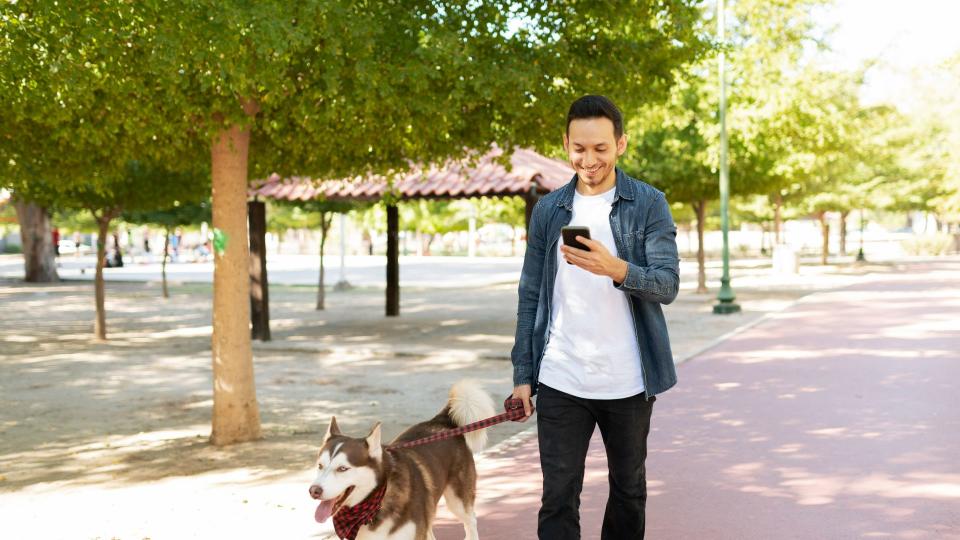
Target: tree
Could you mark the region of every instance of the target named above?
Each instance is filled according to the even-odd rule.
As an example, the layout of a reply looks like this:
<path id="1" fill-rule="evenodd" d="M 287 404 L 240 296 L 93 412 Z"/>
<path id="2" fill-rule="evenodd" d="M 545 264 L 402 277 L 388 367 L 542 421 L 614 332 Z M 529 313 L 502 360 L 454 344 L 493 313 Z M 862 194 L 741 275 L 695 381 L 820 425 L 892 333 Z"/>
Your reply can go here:
<path id="1" fill-rule="evenodd" d="M 43 283 L 60 281 L 56 268 L 55 251 L 52 239 L 52 229 L 50 212 L 48 208 L 29 201 L 17 196 L 13 202 L 20 228 L 22 250 L 24 258 L 24 273 L 26 282 Z"/>
<path id="2" fill-rule="evenodd" d="M 325 310 L 325 269 L 324 258 L 326 241 L 331 225 L 334 214 L 343 214 L 358 208 L 360 204 L 347 201 L 332 201 L 316 200 L 310 202 L 307 206 L 307 208 L 319 214 L 320 222 L 320 245 L 319 252 L 320 264 L 316 305 L 317 310 Z"/>
<path id="3" fill-rule="evenodd" d="M 809 134 L 797 152 L 804 180 L 794 194 L 799 197 L 798 206 L 818 219 L 821 225 L 822 238 L 821 263 L 827 264 L 829 253 L 830 224 L 826 212 L 839 212 L 840 218 L 841 255 L 846 253 L 846 220 L 851 211 L 858 208 L 875 207 L 884 203 L 882 194 L 893 183 L 908 176 L 903 164 L 904 150 L 914 137 L 897 126 L 908 124 L 897 110 L 887 106 L 862 107 L 858 96 L 862 80 L 862 73 L 849 74 L 822 72 L 810 72 L 809 77 L 810 84 L 805 85 L 802 107 L 811 120 L 807 128 Z"/>
<path id="4" fill-rule="evenodd" d="M 319 227 L 320 231 L 318 288 L 316 302 L 316 310 L 325 310 L 325 269 L 324 256 L 327 237 L 335 214 L 347 213 L 367 207 L 369 203 L 354 201 L 322 200 L 317 199 L 305 201 L 278 201 L 276 206 L 282 208 L 287 207 L 290 211 L 288 215 L 281 214 L 280 219 L 273 218 L 273 224 L 282 228 L 296 226 L 313 228 Z"/>
<path id="5" fill-rule="evenodd" d="M 807 114 L 807 107 L 816 107 L 804 99 L 806 86 L 817 82 L 809 77 L 817 61 L 811 52 L 824 48 L 826 36 L 820 34 L 814 14 L 815 10 L 831 2 L 827 0 L 739 0 L 731 5 L 734 14 L 730 42 L 730 111 L 728 119 L 731 130 L 731 188 L 734 195 L 743 196 L 758 194 L 767 196 L 773 209 L 775 243 L 780 244 L 784 207 L 802 188 L 805 179 L 804 162 L 798 156 L 805 157 L 803 144 L 818 138 L 819 121 Z"/>
<path id="6" fill-rule="evenodd" d="M 259 438 L 260 432 L 250 347 L 245 206 L 248 177 L 275 173 L 331 178 L 406 168 L 410 162 L 435 162 L 496 142 L 502 147 L 554 145 L 568 103 L 584 91 L 605 92 L 625 104 L 639 105 L 664 93 L 673 81 L 674 69 L 698 58 L 708 46 L 693 26 L 698 10 L 687 2 L 638 1 L 613 11 L 606 5 L 505 2 L 357 2 L 342 0 L 308 0 L 294 5 L 278 0 L 254 2 L 86 0 L 64 4 L 49 0 L 3 3 L 0 43 L 0 104 L 16 125 L 38 124 L 42 144 L 33 149 L 9 138 L 2 141 L 0 168 L 13 161 L 20 170 L 36 164 L 40 178 L 56 178 L 64 184 L 96 185 L 133 160 L 194 165 L 207 159 L 211 170 L 213 227 L 225 246 L 215 259 L 213 336 L 214 408 L 211 439 L 216 445 Z M 66 167 L 51 167 L 50 150 L 56 148 Z"/>
<path id="7" fill-rule="evenodd" d="M 637 171 L 638 175 L 664 191 L 670 202 L 682 202 L 691 206 L 696 216 L 698 244 L 698 280 L 697 293 L 706 293 L 704 237 L 707 203 L 718 196 L 716 179 L 717 163 L 715 136 L 718 130 L 710 122 L 713 118 L 713 104 L 704 97 L 705 87 L 703 80 L 693 78 L 678 83 L 667 104 L 659 107 L 651 107 L 631 121 L 631 127 L 640 134 L 630 146 L 624 160 L 624 168 Z"/>
<path id="8" fill-rule="evenodd" d="M 850 206 L 850 201 L 840 189 L 842 182 L 853 174 L 851 155 L 851 132 L 846 130 L 841 122 L 820 123 L 821 130 L 830 132 L 814 143 L 810 150 L 813 155 L 806 173 L 806 181 L 798 195 L 804 196 L 799 205 L 809 213 L 816 217 L 820 224 L 822 236 L 821 264 L 827 265 L 829 252 L 830 225 L 826 214 L 839 206 Z M 855 109 L 844 106 L 837 110 L 832 111 L 836 116 L 846 120 L 856 113 Z M 829 125 L 832 129 L 824 130 L 824 124 Z"/>
<path id="9" fill-rule="evenodd" d="M 467 230 L 468 213 L 466 208 L 460 205 L 460 201 L 416 199 L 415 200 L 405 201 L 400 204 L 400 217 L 401 223 L 410 224 L 414 227 L 418 239 L 422 244 L 423 253 L 427 255 L 431 255 L 431 246 L 436 236 L 450 232 Z M 421 235 L 426 235 L 426 240 L 424 244 Z"/>
<path id="10" fill-rule="evenodd" d="M 812 10 L 825 2 L 821 0 L 740 0 L 732 4 L 733 18 L 729 50 L 731 71 L 730 98 L 729 154 L 732 192 L 741 196 L 767 190 L 776 190 L 784 175 L 779 159 L 791 153 L 792 140 L 772 123 L 779 120 L 778 100 L 774 99 L 782 84 L 796 69 L 805 45 L 815 40 Z M 718 199 L 719 141 L 718 109 L 719 97 L 713 60 L 709 59 L 681 73 L 666 102 L 651 104 L 637 111 L 630 122 L 630 131 L 635 135 L 624 161 L 625 168 L 634 170 L 666 193 L 668 200 L 688 204 L 696 215 L 698 243 L 698 293 L 706 293 L 704 234 L 709 202 Z M 714 11 L 705 9 L 701 25 L 711 24 Z M 779 146 L 778 152 L 770 152 L 773 146 Z"/>
<path id="11" fill-rule="evenodd" d="M 951 223 L 960 226 L 960 126 L 960 102 L 956 98 L 955 88 L 960 84 L 960 53 L 935 66 L 918 68 L 913 73 L 913 87 L 910 94 L 917 97 L 914 102 L 908 104 L 910 113 L 908 123 L 902 123 L 899 130 L 911 132 L 911 141 L 902 152 L 904 168 L 909 171 L 908 178 L 896 183 L 895 192 L 905 196 L 894 202 L 900 202 L 901 209 L 931 211 L 947 231 Z"/>
<path id="12" fill-rule="evenodd" d="M 509 225 L 511 229 L 511 256 L 516 255 L 517 239 L 517 230 L 525 227 L 525 220 L 526 202 L 522 197 L 514 196 L 512 197 L 485 197 L 473 200 L 476 207 L 478 221 L 484 223 L 499 223 Z"/>
<path id="13" fill-rule="evenodd" d="M 105 286 L 103 275 L 105 261 L 106 241 L 112 221 L 124 211 L 142 211 L 171 206 L 179 199 L 188 200 L 202 195 L 206 190 L 206 185 L 193 174 L 172 173 L 160 168 L 133 161 L 129 163 L 122 174 L 110 179 L 102 179 L 96 186 L 54 183 L 35 180 L 19 186 L 16 193 L 45 207 L 88 211 L 96 223 L 98 233 L 96 271 L 94 281 L 96 314 L 94 324 L 94 339 L 102 341 L 107 339 L 105 300 Z"/>
<path id="14" fill-rule="evenodd" d="M 129 223 L 158 225 L 164 230 L 164 241 L 161 270 L 162 280 L 162 294 L 164 298 L 169 298 L 169 294 L 167 282 L 166 267 L 169 256 L 169 247 L 170 237 L 175 227 L 182 226 L 195 225 L 211 222 L 211 206 L 209 201 L 180 203 L 180 201 L 174 201 L 172 206 L 165 209 L 148 211 L 128 211 L 122 213 L 122 219 Z"/>

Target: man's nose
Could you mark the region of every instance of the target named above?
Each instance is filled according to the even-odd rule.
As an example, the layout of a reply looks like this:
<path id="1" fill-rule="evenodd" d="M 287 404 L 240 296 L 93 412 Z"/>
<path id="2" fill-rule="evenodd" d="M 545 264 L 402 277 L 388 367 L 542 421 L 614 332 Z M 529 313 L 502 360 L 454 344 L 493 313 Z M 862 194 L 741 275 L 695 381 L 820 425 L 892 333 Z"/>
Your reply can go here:
<path id="1" fill-rule="evenodd" d="M 310 496 L 315 499 L 321 499 L 323 491 L 321 487 L 317 485 L 311 485 L 309 489 Z"/>

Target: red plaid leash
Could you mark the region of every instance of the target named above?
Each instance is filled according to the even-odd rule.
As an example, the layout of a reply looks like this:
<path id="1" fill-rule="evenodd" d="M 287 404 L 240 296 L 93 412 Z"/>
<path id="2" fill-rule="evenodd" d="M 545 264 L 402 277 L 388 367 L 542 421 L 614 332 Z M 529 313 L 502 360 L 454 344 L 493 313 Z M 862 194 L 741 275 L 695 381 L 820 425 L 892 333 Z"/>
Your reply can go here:
<path id="1" fill-rule="evenodd" d="M 385 447 L 388 451 L 417 446 L 452 438 L 466 433 L 489 427 L 510 420 L 516 421 L 525 417 L 523 401 L 518 398 L 508 397 L 504 403 L 505 412 L 501 414 L 469 424 L 455 428 L 442 431 L 426 437 L 416 440 L 393 444 Z"/>
<path id="2" fill-rule="evenodd" d="M 354 540 L 360 528 L 364 525 L 371 523 L 381 508 L 386 489 L 386 483 L 361 502 L 351 507 L 341 508 L 333 517 L 335 531 L 338 537 L 345 540 Z"/>

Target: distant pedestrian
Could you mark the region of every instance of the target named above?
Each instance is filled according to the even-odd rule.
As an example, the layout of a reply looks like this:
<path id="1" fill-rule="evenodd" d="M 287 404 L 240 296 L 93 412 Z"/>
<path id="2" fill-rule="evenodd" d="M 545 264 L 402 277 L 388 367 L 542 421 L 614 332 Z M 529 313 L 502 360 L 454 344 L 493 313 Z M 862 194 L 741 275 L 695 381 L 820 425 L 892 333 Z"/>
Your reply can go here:
<path id="1" fill-rule="evenodd" d="M 123 258 L 121 248 L 119 242 L 119 238 L 117 233 L 112 233 L 113 245 L 114 249 L 113 251 L 112 264 L 109 266 L 116 267 L 123 267 Z"/>
<path id="2" fill-rule="evenodd" d="M 368 230 L 364 230 L 362 236 L 362 242 L 364 247 L 364 251 L 367 255 L 372 256 L 373 254 L 373 240 L 371 235 Z"/>
<path id="3" fill-rule="evenodd" d="M 59 241 L 60 243 L 60 233 L 58 228 L 54 227 L 52 231 L 52 238 L 55 257 L 60 257 Z"/>
<path id="4" fill-rule="evenodd" d="M 537 394 L 538 438 L 543 479 L 542 503 L 538 518 L 538 535 L 541 540 L 571 540 L 580 538 L 579 500 L 584 478 L 585 459 L 595 426 L 599 427 L 604 442 L 609 472 L 609 494 L 600 538 L 604 540 L 636 540 L 644 538 L 646 491 L 645 459 L 654 397 L 676 384 L 676 374 L 662 306 L 676 299 L 679 283 L 676 229 L 664 194 L 615 167 L 627 144 L 621 113 L 609 99 L 601 96 L 586 96 L 575 101 L 569 110 L 563 144 L 576 174 L 567 185 L 543 197 L 532 210 L 528 241 L 520 281 L 516 340 L 512 351 L 514 396 L 524 400 L 527 417 L 533 413 L 531 395 Z M 589 237 L 576 236 L 585 249 L 578 249 L 561 241 L 561 228 L 568 225 L 589 227 Z"/>
<path id="5" fill-rule="evenodd" d="M 178 262 L 179 258 L 180 248 L 182 240 L 182 230 L 178 227 L 170 237 L 170 242 L 171 258 L 172 262 Z"/>

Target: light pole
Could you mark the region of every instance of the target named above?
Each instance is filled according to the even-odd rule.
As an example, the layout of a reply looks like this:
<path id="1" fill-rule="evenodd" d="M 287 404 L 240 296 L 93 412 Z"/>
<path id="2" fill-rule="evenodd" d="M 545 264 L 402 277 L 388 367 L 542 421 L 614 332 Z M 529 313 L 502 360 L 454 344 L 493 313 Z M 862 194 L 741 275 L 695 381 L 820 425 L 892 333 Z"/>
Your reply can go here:
<path id="1" fill-rule="evenodd" d="M 346 246 L 346 223 L 345 214 L 341 212 L 339 215 L 340 267 L 340 273 L 338 282 L 334 286 L 334 291 L 341 291 L 348 290 L 352 288 L 351 284 L 346 280 L 345 258 Z"/>
<path id="2" fill-rule="evenodd" d="M 735 295 L 730 285 L 728 231 L 729 233 L 729 178 L 727 158 L 728 146 L 726 127 L 726 90 L 725 67 L 725 51 L 721 48 L 719 59 L 720 96 L 720 106 L 719 111 L 721 127 L 720 134 L 720 184 L 721 206 L 721 219 L 723 246 L 722 256 L 723 264 L 723 275 L 721 279 L 721 288 L 718 294 L 718 303 L 713 306 L 713 313 L 718 314 L 726 314 L 739 312 L 741 308 L 734 302 Z M 725 47 L 725 29 L 724 0 L 718 0 L 717 11 L 719 44 Z"/>

